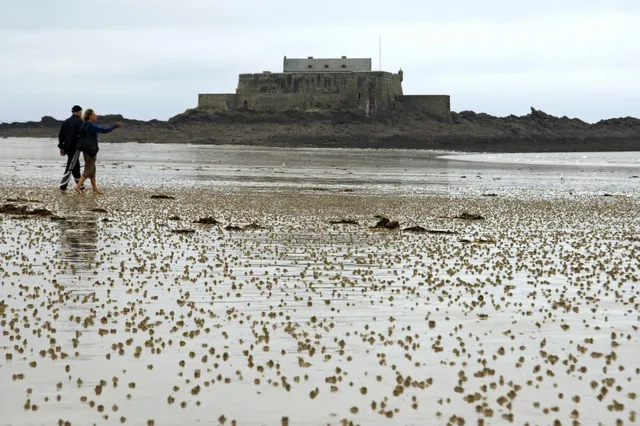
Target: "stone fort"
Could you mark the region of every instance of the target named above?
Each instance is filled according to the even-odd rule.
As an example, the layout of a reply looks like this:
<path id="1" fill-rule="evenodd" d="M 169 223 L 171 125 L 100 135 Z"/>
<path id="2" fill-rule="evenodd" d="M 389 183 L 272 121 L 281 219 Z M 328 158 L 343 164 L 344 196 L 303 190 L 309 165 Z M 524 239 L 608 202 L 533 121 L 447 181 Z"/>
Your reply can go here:
<path id="1" fill-rule="evenodd" d="M 337 109 L 359 111 L 370 118 L 383 119 L 390 117 L 397 108 L 412 108 L 438 120 L 447 122 L 451 121 L 450 99 L 449 95 L 404 95 L 402 90 L 403 72 L 393 73 L 382 71 L 373 71 L 371 58 L 319 58 L 309 57 L 305 59 L 289 58 L 285 56 L 283 62 L 283 71 L 277 73 L 266 71 L 259 73 L 240 74 L 236 92 L 227 94 L 199 94 L 198 107 L 203 109 L 222 110 L 244 110 L 264 112 L 279 112 L 295 110 L 326 110 Z"/>

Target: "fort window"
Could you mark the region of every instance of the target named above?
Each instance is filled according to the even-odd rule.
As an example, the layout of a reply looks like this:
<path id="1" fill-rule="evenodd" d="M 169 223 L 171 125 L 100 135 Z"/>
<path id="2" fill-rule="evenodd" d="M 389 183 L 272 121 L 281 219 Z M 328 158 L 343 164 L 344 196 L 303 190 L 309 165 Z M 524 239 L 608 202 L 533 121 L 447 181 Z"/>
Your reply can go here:
<path id="1" fill-rule="evenodd" d="M 357 99 L 360 100 L 361 99 L 361 95 L 360 91 L 357 95 Z"/>
<path id="2" fill-rule="evenodd" d="M 344 70 L 346 68 L 346 64 L 342 64 L 341 68 L 342 67 Z"/>
<path id="3" fill-rule="evenodd" d="M 312 65 L 310 63 L 308 66 L 308 69 L 312 69 Z"/>
<path id="4" fill-rule="evenodd" d="M 244 108 L 247 109 L 248 109 L 248 101 L 246 100 L 244 100 L 243 105 Z"/>
<path id="5" fill-rule="evenodd" d="M 326 63 L 324 66 L 325 69 L 328 69 L 329 67 L 328 63 L 327 65 Z"/>

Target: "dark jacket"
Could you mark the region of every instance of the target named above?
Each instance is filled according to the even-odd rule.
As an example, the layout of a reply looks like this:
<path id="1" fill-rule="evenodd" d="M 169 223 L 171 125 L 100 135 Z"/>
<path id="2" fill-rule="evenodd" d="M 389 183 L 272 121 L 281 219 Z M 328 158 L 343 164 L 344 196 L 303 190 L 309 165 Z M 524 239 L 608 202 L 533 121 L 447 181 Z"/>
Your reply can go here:
<path id="1" fill-rule="evenodd" d="M 96 156 L 99 150 L 98 137 L 98 133 L 109 133 L 118 127 L 118 124 L 107 128 L 103 128 L 92 122 L 86 122 L 81 125 L 78 135 L 77 144 L 77 149 L 92 157 Z"/>
<path id="2" fill-rule="evenodd" d="M 83 124 L 83 120 L 79 116 L 73 115 L 65 120 L 61 126 L 58 137 L 58 148 L 63 149 L 66 153 L 70 153 L 76 151 L 76 145 L 78 136 L 78 132 Z"/>
<path id="3" fill-rule="evenodd" d="M 109 133 L 118 128 L 118 125 L 113 125 L 109 127 L 104 128 L 99 126 L 95 123 L 91 122 L 87 122 L 85 127 L 87 131 L 93 134 L 97 141 L 98 136 L 96 135 L 99 133 Z"/>

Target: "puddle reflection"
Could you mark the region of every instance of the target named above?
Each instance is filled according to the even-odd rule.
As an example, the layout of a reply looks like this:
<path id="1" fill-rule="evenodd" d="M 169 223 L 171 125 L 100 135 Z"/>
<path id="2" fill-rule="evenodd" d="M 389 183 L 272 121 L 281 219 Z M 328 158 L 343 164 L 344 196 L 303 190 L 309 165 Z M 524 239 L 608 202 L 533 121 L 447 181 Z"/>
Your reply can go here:
<path id="1" fill-rule="evenodd" d="M 93 267 L 98 249 L 98 219 L 96 215 L 84 213 L 85 214 L 70 216 L 64 221 L 59 221 L 58 224 L 60 231 L 60 260 L 67 262 L 77 271 L 87 271 L 93 269 Z"/>

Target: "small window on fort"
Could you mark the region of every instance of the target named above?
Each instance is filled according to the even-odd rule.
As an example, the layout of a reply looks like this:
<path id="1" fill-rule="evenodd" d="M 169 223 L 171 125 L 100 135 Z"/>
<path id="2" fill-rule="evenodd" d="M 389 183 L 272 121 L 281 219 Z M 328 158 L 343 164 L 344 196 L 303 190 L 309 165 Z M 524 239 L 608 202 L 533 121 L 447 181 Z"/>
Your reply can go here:
<path id="1" fill-rule="evenodd" d="M 346 64 L 342 64 L 342 68 L 345 69 L 346 68 Z"/>
<path id="2" fill-rule="evenodd" d="M 357 95 L 357 99 L 360 100 L 361 98 L 361 93 L 358 93 Z"/>
<path id="3" fill-rule="evenodd" d="M 327 69 L 329 68 L 329 65 L 327 64 L 325 64 L 324 68 Z"/>
<path id="4" fill-rule="evenodd" d="M 311 69 L 312 67 L 312 65 L 308 65 L 308 69 Z"/>

